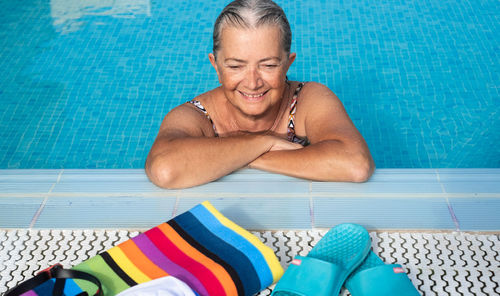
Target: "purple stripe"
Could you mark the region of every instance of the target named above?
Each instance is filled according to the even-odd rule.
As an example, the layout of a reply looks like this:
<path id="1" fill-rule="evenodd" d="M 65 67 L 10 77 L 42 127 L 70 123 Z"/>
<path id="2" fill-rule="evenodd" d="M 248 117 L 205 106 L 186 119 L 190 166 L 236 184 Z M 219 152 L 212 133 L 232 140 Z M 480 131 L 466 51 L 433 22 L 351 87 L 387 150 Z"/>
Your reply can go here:
<path id="1" fill-rule="evenodd" d="M 146 256 L 156 265 L 162 269 L 170 275 L 175 277 L 189 285 L 192 289 L 196 291 L 202 295 L 208 295 L 207 291 L 198 278 L 193 275 L 182 267 L 173 262 L 160 251 L 151 241 L 145 234 L 141 234 L 131 239 L 138 246 L 145 256 Z"/>
<path id="2" fill-rule="evenodd" d="M 20 295 L 21 296 L 37 296 L 39 295 L 34 292 L 36 291 L 31 290 L 29 291 L 28 291 Z"/>

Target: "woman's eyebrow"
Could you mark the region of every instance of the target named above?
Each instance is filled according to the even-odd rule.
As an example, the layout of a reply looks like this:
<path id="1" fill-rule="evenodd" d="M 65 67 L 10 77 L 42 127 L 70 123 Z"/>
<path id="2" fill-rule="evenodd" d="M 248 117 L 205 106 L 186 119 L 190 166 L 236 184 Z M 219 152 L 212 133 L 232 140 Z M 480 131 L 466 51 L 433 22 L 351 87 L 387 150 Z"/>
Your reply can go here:
<path id="1" fill-rule="evenodd" d="M 259 63 L 263 62 L 272 61 L 270 60 L 275 60 L 279 62 L 281 62 L 281 58 L 279 57 L 267 57 L 269 58 L 265 58 L 259 61 Z"/>
<path id="2" fill-rule="evenodd" d="M 245 60 L 240 59 L 236 58 L 227 58 L 223 61 L 226 62 L 234 62 L 243 63 L 247 63 L 247 61 Z M 269 61 L 274 60 L 281 62 L 281 58 L 280 57 L 276 57 L 272 56 L 274 57 L 269 57 L 262 59 L 258 61 L 260 63 Z"/>
<path id="3" fill-rule="evenodd" d="M 235 58 L 227 58 L 223 61 L 226 62 L 235 62 L 242 63 L 246 63 L 246 61 L 244 60 L 239 59 Z"/>

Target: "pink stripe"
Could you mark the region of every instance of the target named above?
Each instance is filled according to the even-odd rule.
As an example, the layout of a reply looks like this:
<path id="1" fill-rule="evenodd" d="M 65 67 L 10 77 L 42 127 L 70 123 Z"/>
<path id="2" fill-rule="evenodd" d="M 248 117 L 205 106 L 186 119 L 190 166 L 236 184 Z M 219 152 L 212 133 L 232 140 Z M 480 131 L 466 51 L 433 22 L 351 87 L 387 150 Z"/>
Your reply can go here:
<path id="1" fill-rule="evenodd" d="M 151 261 L 170 275 L 175 277 L 181 280 L 187 284 L 193 289 L 203 295 L 208 295 L 207 291 L 201 282 L 192 274 L 188 271 L 182 267 L 173 262 L 159 250 L 147 236 L 146 234 L 140 234 L 132 239 L 141 250 L 145 256 L 147 256 Z"/>

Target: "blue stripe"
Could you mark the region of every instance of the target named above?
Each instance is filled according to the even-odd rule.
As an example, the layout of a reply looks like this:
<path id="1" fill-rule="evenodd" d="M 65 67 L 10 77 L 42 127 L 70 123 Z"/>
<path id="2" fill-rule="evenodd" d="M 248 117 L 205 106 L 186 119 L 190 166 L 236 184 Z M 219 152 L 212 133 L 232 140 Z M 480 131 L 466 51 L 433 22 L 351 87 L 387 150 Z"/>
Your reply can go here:
<path id="1" fill-rule="evenodd" d="M 55 279 L 51 279 L 47 281 L 34 288 L 33 291 L 39 296 L 52 296 L 53 289 L 55 284 Z M 75 283 L 73 279 L 66 279 L 64 288 L 63 295 L 75 295 L 79 294 L 84 291 Z"/>
<path id="2" fill-rule="evenodd" d="M 248 257 L 259 277 L 261 285 L 261 289 L 263 289 L 273 282 L 273 278 L 272 273 L 262 253 L 252 244 L 246 239 L 237 233 L 223 225 L 216 217 L 214 217 L 210 211 L 200 204 L 190 210 L 191 213 L 206 227 L 215 235 L 227 243 L 236 247 L 247 257 Z"/>
<path id="3" fill-rule="evenodd" d="M 83 291 L 76 283 L 73 279 L 68 279 L 67 278 L 66 283 L 64 290 L 64 295 L 77 295 L 83 292 Z"/>
<path id="4" fill-rule="evenodd" d="M 34 288 L 33 291 L 39 296 L 52 296 L 52 292 L 55 284 L 55 279 L 51 279 L 47 281 Z"/>
<path id="5" fill-rule="evenodd" d="M 252 264 L 245 254 L 233 245 L 229 244 L 215 235 L 190 212 L 185 212 L 184 214 L 180 215 L 173 219 L 185 232 L 201 245 L 233 268 L 236 272 L 244 289 L 245 295 L 252 295 L 260 290 L 261 284 L 258 275 Z"/>

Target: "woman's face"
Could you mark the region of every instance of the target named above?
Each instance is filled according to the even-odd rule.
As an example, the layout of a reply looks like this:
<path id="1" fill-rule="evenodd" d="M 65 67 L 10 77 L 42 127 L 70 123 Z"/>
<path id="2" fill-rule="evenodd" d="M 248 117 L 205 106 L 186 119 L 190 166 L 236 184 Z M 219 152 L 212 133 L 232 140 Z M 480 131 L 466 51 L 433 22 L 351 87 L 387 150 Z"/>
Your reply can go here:
<path id="1" fill-rule="evenodd" d="M 236 28 L 229 26 L 223 29 L 221 35 L 221 45 L 216 60 L 214 54 L 209 55 L 210 61 L 216 70 L 225 95 L 229 102 L 241 112 L 246 115 L 257 117 L 263 116 L 281 101 L 286 85 L 285 80 L 288 69 L 295 58 L 295 54 L 287 55 L 282 46 L 279 27 L 275 26 L 264 26 L 253 29 Z"/>

